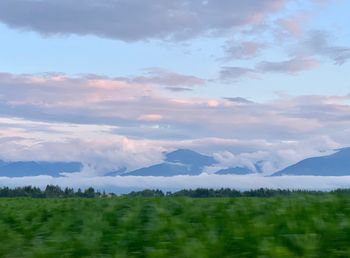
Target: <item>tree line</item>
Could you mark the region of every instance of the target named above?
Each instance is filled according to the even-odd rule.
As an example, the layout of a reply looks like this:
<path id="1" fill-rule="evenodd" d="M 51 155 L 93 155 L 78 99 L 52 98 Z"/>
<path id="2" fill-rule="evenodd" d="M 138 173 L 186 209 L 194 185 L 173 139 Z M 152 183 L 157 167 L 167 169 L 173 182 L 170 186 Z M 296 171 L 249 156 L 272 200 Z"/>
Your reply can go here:
<path id="1" fill-rule="evenodd" d="M 318 194 L 322 194 L 325 192 L 317 191 L 298 190 L 278 189 L 270 189 L 264 188 L 256 189 L 245 191 L 241 191 L 234 189 L 226 188 L 216 189 L 200 188 L 195 189 L 186 189 L 175 192 L 164 192 L 160 190 L 151 190 L 147 189 L 142 191 L 128 193 L 124 196 L 137 197 L 181 197 L 202 198 L 206 198 L 237 197 L 265 197 L 284 196 L 288 196 L 294 194 L 311 194 L 315 195 Z M 336 191 L 342 191 L 341 189 Z"/>
<path id="2" fill-rule="evenodd" d="M 188 197 L 192 198 L 231 197 L 264 197 L 287 196 L 294 194 L 305 194 L 320 195 L 325 193 L 321 191 L 277 189 L 271 189 L 263 188 L 246 191 L 239 191 L 235 189 L 226 188 L 216 189 L 198 188 L 196 189 L 187 189 L 174 192 L 164 192 L 161 190 L 154 190 L 148 189 L 141 191 L 135 191 L 122 195 L 128 197 Z M 86 198 L 109 197 L 117 196 L 113 193 L 108 193 L 97 191 L 92 187 L 83 190 L 79 188 L 76 190 L 72 188 L 62 188 L 56 185 L 48 185 L 43 189 L 36 187 L 28 186 L 12 188 L 6 187 L 0 187 L 0 198 L 24 197 L 37 198 Z M 350 189 L 338 189 L 330 192 L 337 194 L 350 194 Z"/>
<path id="3" fill-rule="evenodd" d="M 39 198 L 71 198 L 75 197 L 86 198 L 93 198 L 103 196 L 107 196 L 106 192 L 102 192 L 96 191 L 92 186 L 84 190 L 79 189 L 75 190 L 72 188 L 67 188 L 69 187 L 63 189 L 59 186 L 55 185 L 47 185 L 45 189 L 42 189 L 38 187 L 27 186 L 14 188 L 4 187 L 0 188 L 0 198 L 24 197 Z"/>

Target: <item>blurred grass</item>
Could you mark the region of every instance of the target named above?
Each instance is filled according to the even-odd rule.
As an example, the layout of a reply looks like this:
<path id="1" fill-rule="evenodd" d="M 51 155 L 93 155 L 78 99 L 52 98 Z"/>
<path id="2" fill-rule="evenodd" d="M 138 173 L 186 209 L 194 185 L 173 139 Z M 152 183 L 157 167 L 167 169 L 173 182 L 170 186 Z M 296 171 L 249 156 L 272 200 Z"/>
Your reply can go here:
<path id="1" fill-rule="evenodd" d="M 288 197 L 258 198 L 222 198 L 194 199 L 182 197 L 160 198 L 132 198 L 128 197 L 83 199 L 0 199 L 0 257 L 46 257 L 183 257 L 350 257 L 350 197 L 346 195 L 326 194 L 319 196 L 301 194 Z"/>

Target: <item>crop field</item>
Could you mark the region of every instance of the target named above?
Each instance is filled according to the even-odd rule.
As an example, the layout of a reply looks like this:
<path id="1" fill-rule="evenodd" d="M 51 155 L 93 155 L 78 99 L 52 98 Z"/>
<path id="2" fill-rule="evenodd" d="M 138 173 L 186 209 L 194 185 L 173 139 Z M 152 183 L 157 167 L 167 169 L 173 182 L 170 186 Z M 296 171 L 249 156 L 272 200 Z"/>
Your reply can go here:
<path id="1" fill-rule="evenodd" d="M 291 196 L 264 198 L 208 198 L 198 199 L 182 197 L 162 197 L 158 198 L 126 197 L 84 199 L 77 198 L 57 199 L 36 199 L 24 198 L 0 199 L 0 257 L 31 257 L 35 258 L 60 257 L 214 257 L 218 258 L 225 257 L 350 257 L 350 199 L 349 195 L 325 194 L 318 196 L 303 194 L 296 194 Z"/>

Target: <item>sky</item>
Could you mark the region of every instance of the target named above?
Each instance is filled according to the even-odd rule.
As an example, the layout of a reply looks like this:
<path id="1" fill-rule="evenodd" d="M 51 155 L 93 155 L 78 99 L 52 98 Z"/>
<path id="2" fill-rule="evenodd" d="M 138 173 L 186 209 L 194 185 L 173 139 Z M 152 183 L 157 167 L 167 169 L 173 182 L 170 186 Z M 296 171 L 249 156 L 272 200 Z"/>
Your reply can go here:
<path id="1" fill-rule="evenodd" d="M 0 7 L 0 156 L 2 160 L 82 161 L 85 165 L 84 175 L 97 176 L 126 167 L 129 171 L 161 162 L 165 153 L 180 148 L 186 148 L 212 155 L 225 167 L 241 165 L 248 166 L 262 161 L 264 173 L 271 173 L 305 158 L 326 153 L 338 148 L 350 146 L 350 84 L 348 74 L 350 70 L 350 2 L 346 0 L 251 0 L 242 1 L 222 0 L 100 0 L 0 0 Z"/>

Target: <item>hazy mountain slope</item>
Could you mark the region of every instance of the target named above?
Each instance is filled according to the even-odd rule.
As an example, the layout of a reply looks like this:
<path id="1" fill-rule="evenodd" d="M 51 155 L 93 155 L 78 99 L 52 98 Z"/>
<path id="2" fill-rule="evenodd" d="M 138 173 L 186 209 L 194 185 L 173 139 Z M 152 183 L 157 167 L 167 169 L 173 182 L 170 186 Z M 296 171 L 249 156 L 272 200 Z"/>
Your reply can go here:
<path id="1" fill-rule="evenodd" d="M 5 162 L 1 161 L 0 164 L 0 177 L 19 177 L 30 176 L 47 175 L 57 177 L 64 172 L 69 173 L 76 172 L 80 172 L 83 166 L 80 162 L 43 162 L 27 161 L 9 162 Z"/>
<path id="2" fill-rule="evenodd" d="M 167 163 L 162 163 L 160 164 L 154 165 L 149 167 L 143 168 L 124 174 L 122 175 L 125 176 L 166 176 L 187 175 L 195 175 L 200 174 L 190 170 L 187 166 L 183 165 L 179 165 Z"/>
<path id="3" fill-rule="evenodd" d="M 202 173 L 204 167 L 213 165 L 217 162 L 212 157 L 208 156 L 189 150 L 184 149 L 180 149 L 173 152 L 166 154 L 166 158 L 164 163 L 159 164 L 144 168 L 139 169 L 134 171 L 123 174 L 123 176 L 165 176 L 188 175 L 198 175 Z"/>
<path id="4" fill-rule="evenodd" d="M 326 156 L 309 158 L 301 161 L 280 171 L 276 172 L 273 176 L 288 175 L 305 175 L 328 176 L 341 176 L 350 175 L 350 148 L 339 149 L 336 153 Z"/>

